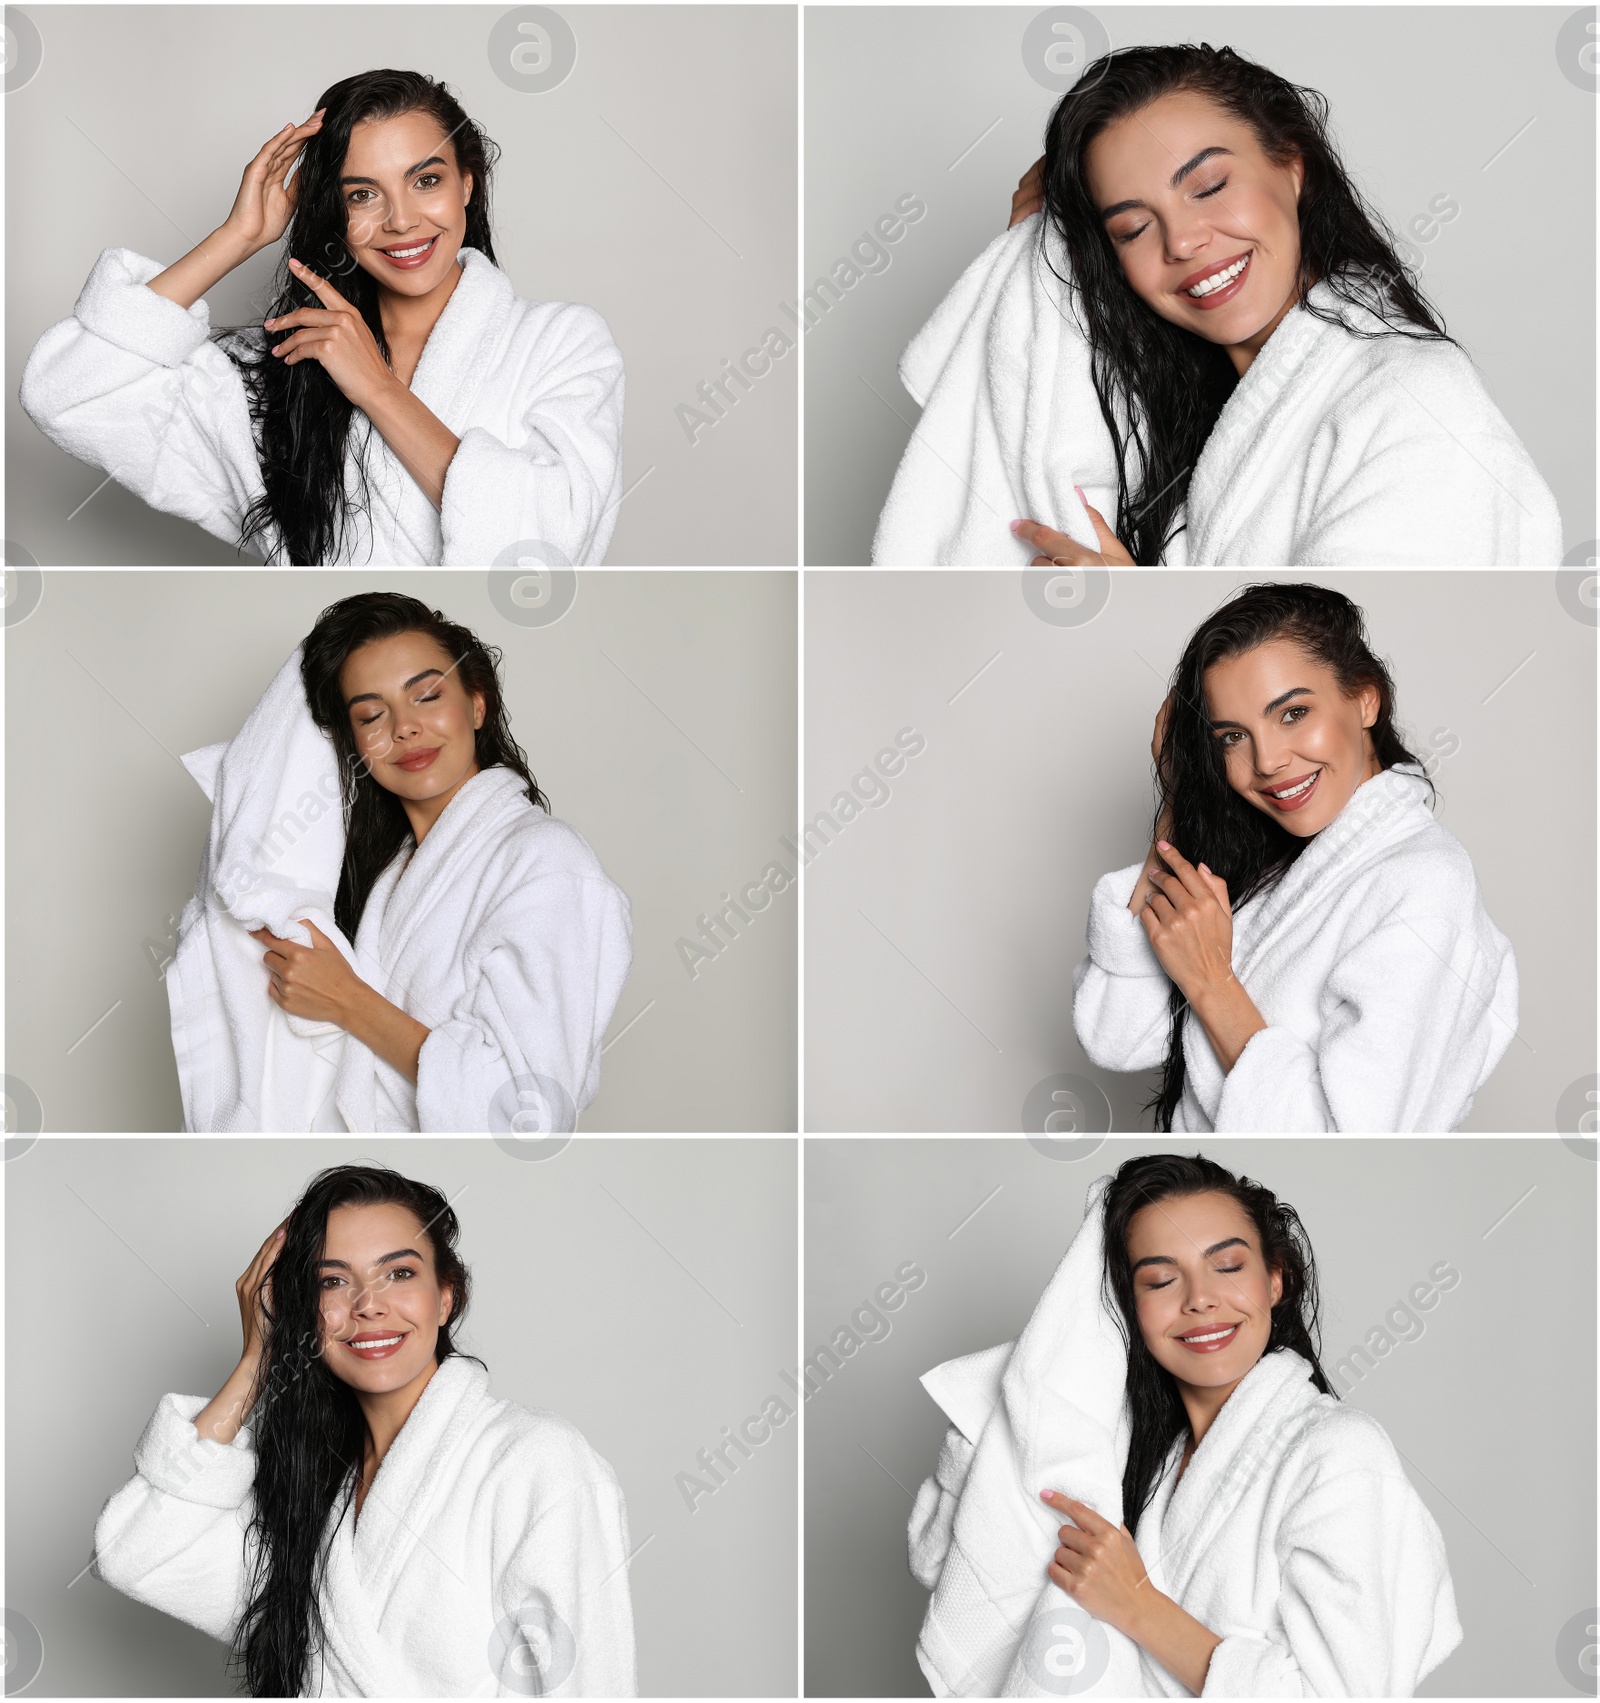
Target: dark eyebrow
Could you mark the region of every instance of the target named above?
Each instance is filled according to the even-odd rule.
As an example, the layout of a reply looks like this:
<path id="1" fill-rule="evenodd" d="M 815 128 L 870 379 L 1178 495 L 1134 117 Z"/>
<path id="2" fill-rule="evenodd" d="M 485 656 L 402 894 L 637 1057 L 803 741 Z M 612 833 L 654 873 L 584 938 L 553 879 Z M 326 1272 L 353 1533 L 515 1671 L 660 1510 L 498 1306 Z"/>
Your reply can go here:
<path id="1" fill-rule="evenodd" d="M 420 672 L 404 682 L 404 688 L 409 689 L 430 676 L 444 677 L 442 671 L 436 668 L 431 668 Z M 382 702 L 381 694 L 370 692 L 356 695 L 347 701 L 347 709 L 356 703 L 369 700 Z"/>
<path id="2" fill-rule="evenodd" d="M 407 1248 L 383 1255 L 374 1263 L 380 1265 L 406 1257 L 416 1260 L 421 1264 L 422 1258 L 414 1249 Z M 348 1263 L 338 1259 L 324 1259 L 319 1262 L 319 1267 L 335 1267 L 348 1271 L 352 1270 Z"/>
<path id="3" fill-rule="evenodd" d="M 427 167 L 435 165 L 449 165 L 440 156 L 434 155 L 409 168 L 402 176 L 408 178 L 417 174 Z M 381 187 L 375 178 L 356 176 L 345 176 L 340 179 L 341 185 L 354 184 L 365 184 Z"/>
<path id="4" fill-rule="evenodd" d="M 1218 1242 L 1204 1250 L 1204 1257 L 1208 1258 L 1225 1249 L 1236 1245 L 1248 1249 L 1250 1244 L 1240 1237 L 1231 1237 Z M 1162 1255 L 1146 1256 L 1134 1264 L 1131 1271 L 1136 1272 L 1143 1267 L 1154 1265 L 1176 1265 L 1176 1261 L 1170 1256 Z"/>
<path id="5" fill-rule="evenodd" d="M 1264 707 L 1262 715 L 1269 715 L 1295 697 L 1303 695 L 1312 695 L 1312 689 L 1303 687 L 1290 689 Z M 1215 720 L 1208 723 L 1213 731 L 1226 728 L 1241 728 L 1241 724 L 1225 720 Z"/>
<path id="6" fill-rule="evenodd" d="M 1203 150 L 1175 171 L 1169 181 L 1169 187 L 1177 188 L 1198 165 L 1214 155 L 1231 155 L 1231 150 L 1218 146 L 1213 146 Z M 1122 212 L 1137 208 L 1147 208 L 1148 204 L 1136 197 L 1116 203 L 1102 211 L 1101 218 L 1105 221 Z"/>

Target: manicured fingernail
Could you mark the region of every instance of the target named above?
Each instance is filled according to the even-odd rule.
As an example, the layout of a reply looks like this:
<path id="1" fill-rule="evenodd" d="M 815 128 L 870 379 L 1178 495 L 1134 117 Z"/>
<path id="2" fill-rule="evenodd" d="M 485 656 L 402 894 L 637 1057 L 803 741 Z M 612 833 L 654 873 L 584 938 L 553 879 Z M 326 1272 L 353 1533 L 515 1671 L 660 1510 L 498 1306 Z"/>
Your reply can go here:
<path id="1" fill-rule="evenodd" d="M 1158 840 L 1157 845 L 1160 850 L 1166 850 L 1171 849 L 1169 842 L 1162 840 Z"/>
<path id="2" fill-rule="evenodd" d="M 277 1231 L 277 1236 L 281 1238 L 285 1235 L 285 1227 L 280 1226 Z"/>
<path id="3" fill-rule="evenodd" d="M 1027 522 L 1022 519 L 1015 519 L 1010 524 L 1010 529 L 1014 535 L 1020 534 L 1022 528 Z"/>

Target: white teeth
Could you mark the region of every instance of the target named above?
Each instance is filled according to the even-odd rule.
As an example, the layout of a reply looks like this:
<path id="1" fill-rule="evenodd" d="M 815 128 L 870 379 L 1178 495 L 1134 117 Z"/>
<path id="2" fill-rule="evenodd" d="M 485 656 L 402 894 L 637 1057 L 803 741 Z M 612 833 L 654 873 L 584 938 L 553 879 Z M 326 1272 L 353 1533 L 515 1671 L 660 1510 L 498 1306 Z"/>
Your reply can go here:
<path id="1" fill-rule="evenodd" d="M 1293 787 L 1283 791 L 1269 791 L 1269 795 L 1280 800 L 1287 800 L 1301 795 L 1307 791 L 1317 777 L 1319 771 L 1314 773 L 1303 782 Z"/>
<path id="2" fill-rule="evenodd" d="M 426 251 L 434 239 L 429 239 L 429 241 L 415 247 L 404 249 L 390 249 L 383 251 L 392 258 L 401 259 L 413 257 Z"/>
<path id="3" fill-rule="evenodd" d="M 1248 254 L 1227 268 L 1191 287 L 1185 293 L 1195 298 L 1201 298 L 1222 287 L 1241 273 L 1249 259 Z"/>
<path id="4" fill-rule="evenodd" d="M 1232 1333 L 1238 1327 L 1234 1326 L 1206 1335 L 1191 1335 L 1181 1339 L 1192 1344 L 1204 1343 L 1223 1339 Z"/>
<path id="5" fill-rule="evenodd" d="M 357 1350 L 368 1350 L 388 1347 L 399 1343 L 403 1339 L 399 1334 L 390 1338 L 365 1340 L 358 1343 L 353 1341 L 348 1345 Z"/>

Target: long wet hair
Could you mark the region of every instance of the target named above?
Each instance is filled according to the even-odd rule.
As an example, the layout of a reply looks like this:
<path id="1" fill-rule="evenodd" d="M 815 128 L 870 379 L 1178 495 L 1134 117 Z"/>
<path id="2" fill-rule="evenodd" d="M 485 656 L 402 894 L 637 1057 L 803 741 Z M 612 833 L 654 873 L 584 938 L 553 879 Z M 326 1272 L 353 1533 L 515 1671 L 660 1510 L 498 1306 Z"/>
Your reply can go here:
<path id="1" fill-rule="evenodd" d="M 1370 647 L 1361 608 L 1338 591 L 1308 583 L 1259 583 L 1246 586 L 1199 625 L 1190 638 L 1171 680 L 1171 704 L 1156 764 L 1157 804 L 1150 838 L 1166 837 L 1191 864 L 1204 863 L 1226 883 L 1232 911 L 1274 886 L 1316 837 L 1297 836 L 1241 799 L 1228 783 L 1224 752 L 1212 729 L 1205 709 L 1204 676 L 1213 665 L 1279 639 L 1291 640 L 1332 672 L 1347 698 L 1370 686 L 1378 692 L 1378 716 L 1369 731 L 1376 756 L 1384 768 L 1419 761 L 1402 740 L 1395 723 L 1395 686 L 1388 668 Z M 1155 1109 L 1157 1129 L 1168 1132 L 1183 1091 L 1185 1072 L 1182 1039 L 1187 1003 L 1175 983 L 1169 996 L 1170 1032 L 1160 1089 L 1144 1110 Z"/>
<path id="2" fill-rule="evenodd" d="M 1128 1225 L 1139 1209 L 1164 1199 L 1216 1192 L 1234 1200 L 1253 1224 L 1266 1268 L 1282 1277 L 1282 1296 L 1272 1310 L 1270 1333 L 1263 1355 L 1290 1348 L 1310 1363 L 1312 1382 L 1321 1393 L 1337 1395 L 1321 1368 L 1318 1284 L 1313 1250 L 1296 1210 L 1259 1183 L 1234 1174 L 1198 1153 L 1191 1158 L 1175 1154 L 1146 1155 L 1125 1161 L 1115 1173 L 1104 1197 L 1104 1295 L 1107 1308 L 1119 1324 L 1128 1352 L 1126 1386 L 1131 1422 L 1130 1448 L 1122 1483 L 1124 1523 L 1134 1537 L 1174 1442 L 1191 1429 L 1175 1378 L 1150 1353 L 1139 1328 L 1133 1278 L 1127 1248 Z"/>
<path id="3" fill-rule="evenodd" d="M 325 608 L 302 645 L 301 677 L 312 719 L 332 738 L 339 761 L 346 841 L 334 919 L 347 938 L 353 941 L 375 881 L 411 836 L 412 829 L 400 798 L 380 785 L 358 753 L 339 677 L 346 659 L 362 646 L 407 632 L 420 632 L 432 638 L 453 660 L 465 691 L 484 695 L 484 720 L 475 733 L 475 756 L 479 771 L 500 765 L 522 777 L 529 803 L 548 812 L 551 805 L 530 771 L 526 755 L 512 735 L 499 674 L 502 652 L 416 598 L 391 591 L 351 595 Z"/>
<path id="4" fill-rule="evenodd" d="M 341 1206 L 395 1204 L 415 1215 L 431 1249 L 438 1283 L 453 1286 L 451 1314 L 437 1334 L 436 1364 L 460 1354 L 453 1339 L 469 1306 L 470 1275 L 457 1250 L 459 1221 L 442 1192 L 383 1167 L 368 1164 L 331 1166 L 314 1177 L 289 1215 L 283 1246 L 263 1280 L 267 1329 L 249 1417 L 257 1460 L 247 1553 L 253 1553 L 250 1600 L 235 1637 L 232 1660 L 253 1696 L 286 1697 L 313 1695 L 311 1665 L 325 1647 L 317 1593 L 328 1556 L 322 1537 L 336 1503 L 342 1508 L 353 1495 L 368 1434 L 355 1391 L 328 1369 L 321 1352 L 320 1273 L 329 1213 Z"/>
<path id="5" fill-rule="evenodd" d="M 1300 253 L 1296 300 L 1323 279 L 1340 298 L 1378 314 L 1387 331 L 1358 330 L 1337 314 L 1306 303 L 1306 312 L 1361 336 L 1408 335 L 1453 341 L 1396 249 L 1396 237 L 1353 185 L 1327 133 L 1329 102 L 1313 89 L 1298 86 L 1227 48 L 1205 44 L 1122 48 L 1093 61 L 1054 109 L 1047 127 L 1043 174 L 1044 217 L 1061 233 L 1072 277 L 1062 279 L 1090 344 L 1092 380 L 1117 453 L 1118 487 L 1115 532 L 1137 564 L 1156 565 L 1170 542 L 1195 464 L 1238 378 L 1224 349 L 1158 315 L 1129 286 L 1089 191 L 1085 161 L 1089 144 L 1110 124 L 1177 90 L 1203 94 L 1250 127 L 1265 155 L 1281 168 L 1298 155 L 1305 164 L 1298 209 Z"/>
<path id="6" fill-rule="evenodd" d="M 337 559 L 355 515 L 369 504 L 365 457 L 372 429 L 316 359 L 287 364 L 269 353 L 274 340 L 258 327 L 219 333 L 219 342 L 242 372 L 258 437 L 263 490 L 244 515 L 241 544 L 271 549 L 267 560 L 314 566 Z M 387 362 L 389 351 L 381 319 L 379 282 L 357 262 L 346 241 L 349 215 L 340 181 L 354 126 L 419 111 L 433 118 L 450 143 L 460 170 L 472 178 L 463 243 L 495 261 L 490 212 L 491 175 L 500 150 L 469 117 L 446 85 L 416 71 L 374 70 L 341 80 L 323 93 L 316 106 L 327 108 L 320 131 L 305 141 L 292 181 L 299 186 L 274 280 L 269 319 L 321 303 L 309 286 L 288 273 L 287 258 L 297 258 L 330 283 L 360 312 Z M 346 447 L 353 429 L 360 431 L 358 490 L 345 490 Z"/>

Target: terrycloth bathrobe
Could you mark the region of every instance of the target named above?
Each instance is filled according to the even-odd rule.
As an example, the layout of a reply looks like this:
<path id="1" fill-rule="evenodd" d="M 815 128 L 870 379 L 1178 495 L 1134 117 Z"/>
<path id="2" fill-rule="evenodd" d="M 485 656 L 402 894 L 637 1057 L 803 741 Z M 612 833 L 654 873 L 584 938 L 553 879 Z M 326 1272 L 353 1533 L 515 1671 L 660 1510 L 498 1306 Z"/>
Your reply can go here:
<path id="1" fill-rule="evenodd" d="M 319 1593 L 327 1649 L 311 1656 L 309 1696 L 635 1696 L 637 1687 L 627 1564 L 631 1548 L 623 1494 L 611 1466 L 561 1416 L 492 1397 L 483 1367 L 457 1355 L 439 1366 L 390 1447 L 356 1518 L 353 1495 L 335 1502 L 324 1537 L 332 1540 Z M 254 1436 L 248 1423 L 229 1446 L 199 1437 L 193 1422 L 210 1398 L 167 1393 L 158 1405 L 135 1450 L 136 1475 L 105 1504 L 96 1526 L 94 1573 L 125 1594 L 230 1644 L 247 1607 L 256 1542 L 246 1534 L 253 1516 Z"/>
<path id="2" fill-rule="evenodd" d="M 1173 1488 L 1185 1438 L 1176 1439 L 1135 1539 L 1152 1584 L 1223 1640 L 1210 1656 L 1202 1697 L 1407 1696 L 1463 1639 L 1442 1536 L 1378 1420 L 1314 1388 L 1309 1362 L 1290 1349 L 1263 1355 L 1233 1390 Z M 1056 1488 L 1122 1524 L 1121 1479 L 1129 1448 L 1125 1352 L 1101 1297 L 1101 1224 L 1107 1177 L 1090 1187 L 1083 1225 L 1018 1340 L 946 1363 L 921 1380 L 951 1420 L 936 1471 L 919 1490 L 907 1532 L 911 1571 L 932 1594 L 916 1654 L 932 1690 L 939 1696 L 1186 1696 L 1189 1691 L 1131 1640 L 1080 1607 L 1047 1576 L 1064 1517 L 1039 1500 L 1038 1491 Z"/>
<path id="3" fill-rule="evenodd" d="M 1553 495 L 1464 352 L 1451 343 L 1403 336 L 1360 337 L 1381 322 L 1318 283 L 1308 299 L 1343 322 L 1329 325 L 1300 303 L 1280 322 L 1227 401 L 1197 462 L 1165 565 L 1268 566 L 1558 565 L 1563 529 Z M 1064 248 L 1043 214 L 1034 214 L 995 239 L 963 274 L 901 355 L 901 381 L 922 410 L 880 518 L 871 559 L 878 565 L 1023 565 L 1036 553 L 1007 530 L 1014 518 L 1031 517 L 1094 549 L 1096 536 L 1072 485 L 1115 526 L 1116 458 L 1092 383 L 1086 335 L 1059 275 L 1072 277 Z"/>
<path id="4" fill-rule="evenodd" d="M 1518 981 L 1513 949 L 1486 912 L 1467 852 L 1430 814 L 1421 769 L 1404 763 L 1365 781 L 1270 890 L 1248 900 L 1233 914 L 1233 971 L 1265 1020 L 1226 1075 L 1194 1013 L 1183 1017 L 1185 1088 L 1172 1125 L 1174 1132 L 1279 1133 L 1396 1133 L 1455 1130 L 1510 1043 L 1518 1022 Z M 1087 956 L 1075 967 L 1074 1027 L 1088 1057 L 1103 1069 L 1133 1071 L 1159 1067 L 1167 1054 L 1170 984 L 1139 919 L 1127 909 L 1142 863 L 1101 876 L 1091 897 Z"/>
<path id="5" fill-rule="evenodd" d="M 580 833 L 530 803 L 519 775 L 500 766 L 482 770 L 461 787 L 419 844 L 409 836 L 373 886 L 354 943 L 340 934 L 331 917 L 345 846 L 333 742 L 310 720 L 296 648 L 233 741 L 189 754 L 184 760 L 214 805 L 211 830 L 166 983 L 187 1130 L 220 1132 L 397 1131 L 539 1134 L 570 1130 L 599 1089 L 601 1045 L 631 965 L 631 907 Z M 357 976 L 430 1029 L 420 1051 L 416 1085 L 336 1025 L 291 1018 L 270 999 L 258 927 L 310 946 L 307 917 L 350 959 Z"/>
<path id="6" fill-rule="evenodd" d="M 548 565 L 600 563 L 610 540 L 621 496 L 622 358 L 600 313 L 584 305 L 519 300 L 508 276 L 477 250 L 461 249 L 462 275 L 427 341 L 409 388 L 459 438 L 438 511 L 362 413 L 355 412 L 345 462 L 345 489 L 356 498 L 364 459 L 370 507 L 353 515 L 337 564 L 491 566 L 538 558 Z M 19 399 L 34 423 L 64 451 L 109 473 L 153 508 L 183 517 L 237 547 L 244 513 L 263 489 L 256 439 L 242 374 L 210 334 L 209 308 L 203 299 L 186 310 L 145 287 L 165 267 L 126 249 L 107 249 L 95 265 L 71 316 L 43 333 L 24 368 Z M 266 338 L 258 326 L 247 333 L 258 350 Z M 276 538 L 268 560 L 282 560 Z"/>

